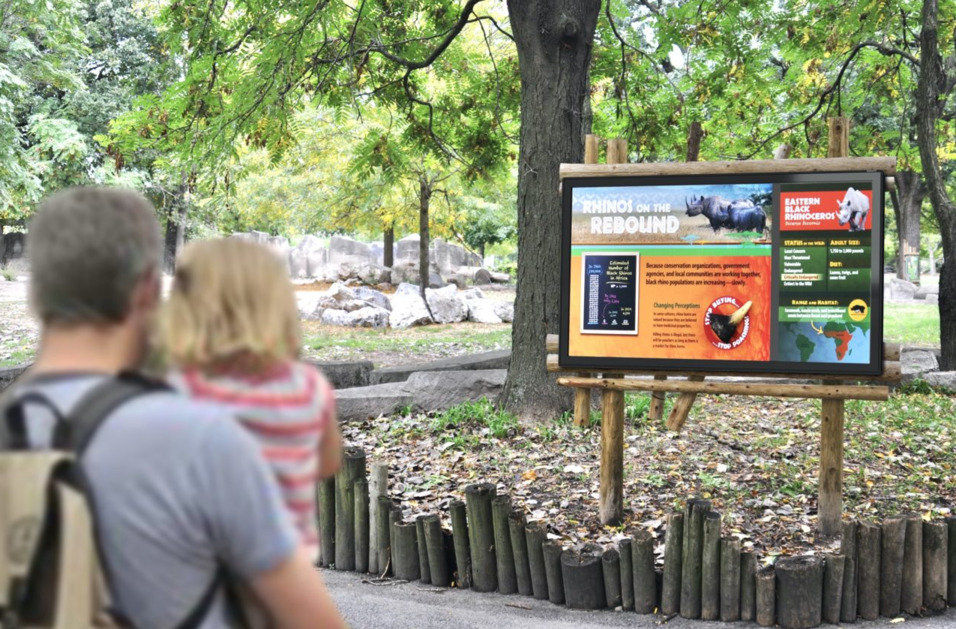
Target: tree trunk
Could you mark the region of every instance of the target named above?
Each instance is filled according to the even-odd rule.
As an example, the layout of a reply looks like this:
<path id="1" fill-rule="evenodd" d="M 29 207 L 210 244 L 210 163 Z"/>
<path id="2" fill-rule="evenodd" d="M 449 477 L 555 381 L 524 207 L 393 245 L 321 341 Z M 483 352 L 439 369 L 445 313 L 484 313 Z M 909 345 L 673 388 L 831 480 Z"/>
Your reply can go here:
<path id="1" fill-rule="evenodd" d="M 187 212 L 186 194 L 188 190 L 186 172 L 182 171 L 180 181 L 172 200 L 166 206 L 166 228 L 164 242 L 164 271 L 170 274 L 174 272 L 176 256 L 182 249 L 185 238 L 185 220 Z"/>
<path id="2" fill-rule="evenodd" d="M 922 11 L 922 29 L 920 35 L 920 70 L 917 85 L 917 141 L 928 194 L 940 228 L 944 260 L 939 282 L 940 292 L 939 299 L 941 346 L 940 369 L 944 371 L 956 370 L 956 207 L 947 192 L 937 153 L 936 124 L 940 105 L 940 86 L 945 78 L 943 67 L 938 47 L 938 0 L 924 0 Z"/>
<path id="3" fill-rule="evenodd" d="M 419 262 L 419 276 L 420 294 L 427 307 L 426 290 L 429 285 L 429 211 L 432 192 L 431 183 L 425 175 L 420 175 L 419 180 L 420 185 L 419 194 L 419 231 L 420 239 Z"/>
<path id="4" fill-rule="evenodd" d="M 394 238 L 395 234 L 394 230 L 394 226 L 387 226 L 384 231 L 384 239 L 383 246 L 384 250 L 383 255 L 383 266 L 390 268 L 394 265 Z"/>
<path id="5" fill-rule="evenodd" d="M 688 131 L 686 159 L 687 162 L 695 162 L 699 160 L 699 156 L 701 145 L 701 141 L 703 137 L 703 130 L 700 122 L 695 120 L 691 124 Z"/>
<path id="6" fill-rule="evenodd" d="M 601 4 L 600 0 L 508 0 L 510 21 L 516 41 L 521 78 L 521 126 L 518 186 L 518 217 L 519 257 L 515 319 L 512 335 L 512 360 L 501 399 L 502 405 L 526 420 L 549 420 L 571 407 L 572 392 L 556 385 L 554 377 L 546 371 L 546 333 L 558 333 L 560 320 L 559 291 L 554 290 L 560 283 L 560 230 L 554 227 L 555 208 L 559 207 L 558 170 L 560 162 L 579 163 L 583 161 L 584 107 L 587 96 L 592 44 Z"/>
<path id="7" fill-rule="evenodd" d="M 897 172 L 895 177 L 899 194 L 899 210 L 897 214 L 898 242 L 898 264 L 897 277 L 914 282 L 919 282 L 919 277 L 909 277 L 904 254 L 911 251 L 918 253 L 920 249 L 920 226 L 921 208 L 926 192 L 919 173 L 908 170 L 902 170 Z"/>

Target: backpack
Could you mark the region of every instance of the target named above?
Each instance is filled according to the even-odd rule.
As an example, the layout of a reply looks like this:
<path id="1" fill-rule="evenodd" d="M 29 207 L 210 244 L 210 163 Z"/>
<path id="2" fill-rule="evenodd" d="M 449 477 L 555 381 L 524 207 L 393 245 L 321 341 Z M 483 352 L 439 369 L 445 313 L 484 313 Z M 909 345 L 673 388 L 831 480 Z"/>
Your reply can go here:
<path id="1" fill-rule="evenodd" d="M 105 563 L 101 561 L 94 515 L 94 496 L 83 474 L 82 457 L 99 429 L 117 408 L 139 396 L 168 389 L 165 385 L 131 374 L 122 374 L 92 387 L 64 418 L 57 407 L 41 393 L 29 391 L 19 396 L 16 382 L 0 397 L 0 550 L 5 556 L 0 556 L 0 626 L 4 629 L 93 629 L 132 628 L 132 624 L 113 609 L 109 595 L 112 581 Z M 225 589 L 228 608 L 237 619 L 236 627 L 268 627 L 248 591 L 238 586 L 223 567 L 177 629 L 197 628 L 206 617 L 221 588 Z M 28 405 L 44 406 L 55 416 L 51 450 L 30 450 L 24 410 Z"/>

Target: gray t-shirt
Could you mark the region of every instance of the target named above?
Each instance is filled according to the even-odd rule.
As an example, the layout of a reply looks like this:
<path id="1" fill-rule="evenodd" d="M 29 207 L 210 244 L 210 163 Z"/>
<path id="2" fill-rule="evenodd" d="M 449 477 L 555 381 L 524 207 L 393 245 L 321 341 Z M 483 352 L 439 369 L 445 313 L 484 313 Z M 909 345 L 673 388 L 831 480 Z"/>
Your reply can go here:
<path id="1" fill-rule="evenodd" d="M 299 537 L 282 503 L 279 488 L 254 441 L 222 408 L 190 400 L 172 392 L 148 393 L 121 406 L 100 429 L 83 459 L 94 499 L 102 549 L 111 575 L 118 609 L 141 629 L 169 629 L 179 624 L 192 611 L 215 577 L 220 560 L 236 575 L 249 579 L 270 570 L 294 553 Z M 43 377 L 19 389 L 43 392 L 65 416 L 86 392 L 104 380 L 102 376 Z M 27 405 L 27 424 L 30 443 L 37 448 L 49 447 L 53 417 L 43 406 Z M 227 627 L 221 592 L 201 628 L 205 629 Z"/>

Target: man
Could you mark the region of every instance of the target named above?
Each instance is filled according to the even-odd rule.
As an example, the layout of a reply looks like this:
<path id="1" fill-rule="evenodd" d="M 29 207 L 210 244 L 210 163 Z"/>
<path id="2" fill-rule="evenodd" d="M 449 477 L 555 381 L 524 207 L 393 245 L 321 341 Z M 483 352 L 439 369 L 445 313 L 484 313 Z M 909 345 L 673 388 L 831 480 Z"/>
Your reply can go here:
<path id="1" fill-rule="evenodd" d="M 219 576 L 224 570 L 247 582 L 281 628 L 345 627 L 285 510 L 275 481 L 253 440 L 224 412 L 162 390 L 138 396 L 113 412 L 97 433 L 82 462 L 90 486 L 99 541 L 117 610 L 142 629 L 179 627 L 199 610 L 202 619 L 188 626 L 209 629 L 229 626 L 229 609 Z M 43 327 L 37 360 L 17 390 L 41 392 L 64 416 L 93 386 L 142 363 L 146 355 L 150 321 L 160 299 L 162 244 L 153 209 L 144 198 L 124 190 L 87 188 L 65 191 L 44 202 L 29 227 L 28 244 L 32 262 L 31 304 Z M 54 413 L 41 405 L 27 404 L 27 438 L 33 447 L 49 447 Z"/>

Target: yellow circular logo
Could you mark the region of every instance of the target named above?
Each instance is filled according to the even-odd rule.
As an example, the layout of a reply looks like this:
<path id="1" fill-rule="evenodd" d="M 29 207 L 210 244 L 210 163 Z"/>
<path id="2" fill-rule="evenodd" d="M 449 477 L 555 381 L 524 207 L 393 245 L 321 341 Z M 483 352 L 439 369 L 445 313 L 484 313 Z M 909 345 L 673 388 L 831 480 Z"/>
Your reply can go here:
<path id="1" fill-rule="evenodd" d="M 867 316 L 868 310 L 867 304 L 861 299 L 854 299 L 848 307 L 848 315 L 850 319 L 856 322 L 862 321 Z"/>

